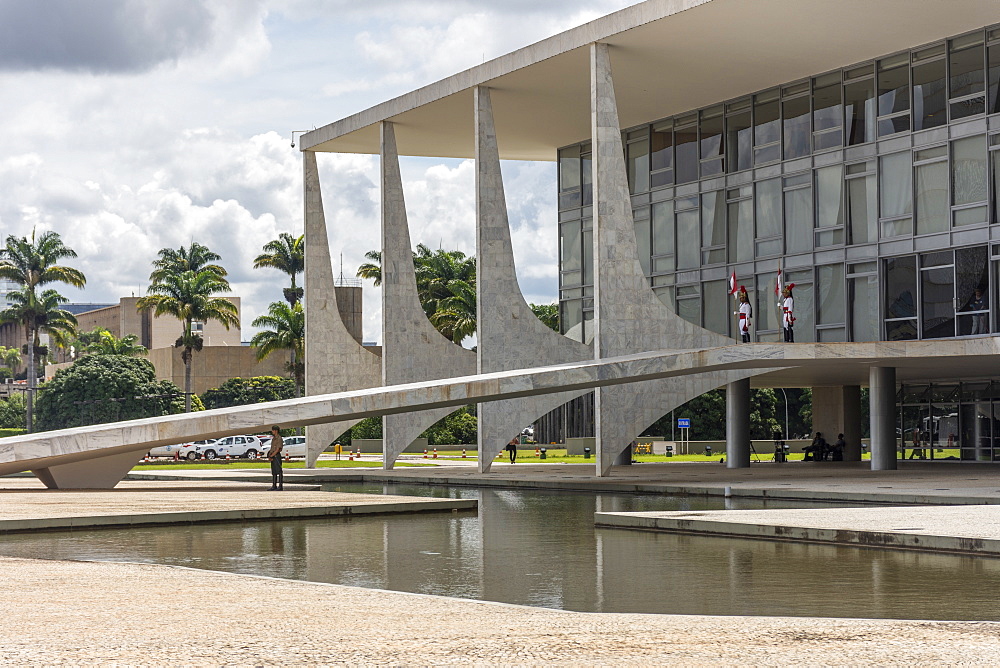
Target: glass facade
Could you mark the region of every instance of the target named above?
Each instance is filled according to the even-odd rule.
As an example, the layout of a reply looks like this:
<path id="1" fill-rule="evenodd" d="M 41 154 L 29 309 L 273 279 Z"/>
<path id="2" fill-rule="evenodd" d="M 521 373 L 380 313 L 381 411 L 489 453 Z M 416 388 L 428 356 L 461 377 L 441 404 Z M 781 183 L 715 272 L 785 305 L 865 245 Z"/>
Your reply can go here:
<path id="1" fill-rule="evenodd" d="M 726 279 L 733 271 L 754 299 L 756 341 L 777 341 L 780 335 L 774 286 L 778 268 L 796 287 L 796 341 L 852 341 L 930 339 L 1000 332 L 996 305 L 1000 297 L 1000 28 L 986 29 L 853 65 L 622 131 L 640 261 L 656 295 L 683 318 L 726 335 L 734 332 Z M 559 150 L 560 299 L 565 333 L 585 341 L 593 314 L 591 146 L 586 142 Z"/>
<path id="2" fill-rule="evenodd" d="M 897 396 L 898 411 L 897 457 L 901 459 L 1000 461 L 1000 379 L 969 382 L 903 385 Z"/>

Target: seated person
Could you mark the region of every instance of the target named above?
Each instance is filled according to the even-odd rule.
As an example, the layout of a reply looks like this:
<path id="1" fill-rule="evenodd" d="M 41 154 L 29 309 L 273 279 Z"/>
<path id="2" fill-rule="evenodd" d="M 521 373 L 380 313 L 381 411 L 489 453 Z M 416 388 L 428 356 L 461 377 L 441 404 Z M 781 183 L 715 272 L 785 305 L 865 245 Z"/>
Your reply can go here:
<path id="1" fill-rule="evenodd" d="M 830 447 L 831 457 L 831 461 L 844 461 L 844 453 L 846 446 L 846 442 L 844 438 L 844 434 L 839 434 L 836 442 Z"/>
<path id="2" fill-rule="evenodd" d="M 827 446 L 825 439 L 822 437 L 821 432 L 816 432 L 811 444 L 803 449 L 805 454 L 804 461 L 821 461 L 826 454 Z"/>

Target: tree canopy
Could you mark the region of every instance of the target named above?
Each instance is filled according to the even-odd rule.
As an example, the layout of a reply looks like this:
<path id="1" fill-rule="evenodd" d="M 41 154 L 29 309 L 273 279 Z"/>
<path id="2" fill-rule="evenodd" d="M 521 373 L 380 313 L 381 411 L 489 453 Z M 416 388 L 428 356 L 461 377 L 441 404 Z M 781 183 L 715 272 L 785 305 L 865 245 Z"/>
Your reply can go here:
<path id="1" fill-rule="evenodd" d="M 207 409 L 211 409 L 288 399 L 296 397 L 293 379 L 276 376 L 259 376 L 248 378 L 233 378 L 226 381 L 219 387 L 210 389 L 201 395 L 202 401 Z"/>
<path id="2" fill-rule="evenodd" d="M 282 302 L 274 302 L 270 304 L 268 313 L 253 320 L 252 327 L 265 328 L 255 334 L 250 343 L 255 347 L 257 360 L 261 361 L 277 351 L 287 351 L 290 355 L 290 360 L 286 365 L 287 370 L 291 372 L 295 378 L 296 396 L 300 396 L 304 385 L 305 361 L 305 318 L 302 305 L 299 301 L 290 306 Z"/>
<path id="3" fill-rule="evenodd" d="M 158 251 L 157 259 L 152 262 L 153 270 L 150 275 L 150 282 L 155 283 L 161 282 L 170 275 L 191 271 L 196 273 L 205 271 L 222 278 L 227 277 L 227 272 L 221 265 L 215 264 L 222 257 L 200 243 L 193 241 L 188 249 L 182 246 L 177 249 L 165 248 Z"/>
<path id="4" fill-rule="evenodd" d="M 296 286 L 296 275 L 304 272 L 304 235 L 294 236 L 288 233 L 281 233 L 277 239 L 268 242 L 262 247 L 265 252 L 255 257 L 254 268 L 274 268 L 290 276 L 290 287 L 283 290 L 284 297 L 292 307 L 302 298 L 302 288 Z"/>
<path id="5" fill-rule="evenodd" d="M 156 379 L 154 367 L 148 360 L 120 355 L 90 355 L 77 361 L 67 368 L 59 370 L 54 377 L 40 389 L 37 404 L 37 423 L 40 430 L 48 430 L 179 413 L 184 410 L 184 398 L 179 388 L 170 381 Z"/>

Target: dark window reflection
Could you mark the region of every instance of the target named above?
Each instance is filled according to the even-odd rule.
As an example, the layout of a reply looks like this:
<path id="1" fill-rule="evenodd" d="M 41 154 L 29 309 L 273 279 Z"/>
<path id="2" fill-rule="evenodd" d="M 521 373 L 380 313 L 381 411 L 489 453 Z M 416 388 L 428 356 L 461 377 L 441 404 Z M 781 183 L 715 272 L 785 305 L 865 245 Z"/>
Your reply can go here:
<path id="1" fill-rule="evenodd" d="M 685 183 L 697 180 L 698 176 L 698 166 L 697 125 L 684 128 L 677 128 L 675 132 L 676 183 Z"/>
<path id="2" fill-rule="evenodd" d="M 875 137 L 875 106 L 874 79 L 868 79 L 847 84 L 844 88 L 845 98 L 845 132 L 847 145 L 855 145 L 873 141 Z"/>
<path id="3" fill-rule="evenodd" d="M 945 62 L 944 59 L 913 66 L 913 130 L 917 131 L 945 125 L 947 121 L 946 106 Z"/>
<path id="4" fill-rule="evenodd" d="M 783 116 L 784 159 L 790 159 L 808 155 L 810 151 L 810 104 L 808 96 L 782 101 Z"/>
<path id="5" fill-rule="evenodd" d="M 750 113 L 748 109 L 745 113 L 730 115 L 727 120 L 727 134 L 726 143 L 728 171 L 741 171 L 751 168 L 753 163 L 752 146 L 752 129 Z"/>
<path id="6" fill-rule="evenodd" d="M 886 310 L 885 317 L 890 319 L 916 317 L 916 256 L 910 256 L 897 258 L 892 258 L 885 260 L 885 300 Z"/>

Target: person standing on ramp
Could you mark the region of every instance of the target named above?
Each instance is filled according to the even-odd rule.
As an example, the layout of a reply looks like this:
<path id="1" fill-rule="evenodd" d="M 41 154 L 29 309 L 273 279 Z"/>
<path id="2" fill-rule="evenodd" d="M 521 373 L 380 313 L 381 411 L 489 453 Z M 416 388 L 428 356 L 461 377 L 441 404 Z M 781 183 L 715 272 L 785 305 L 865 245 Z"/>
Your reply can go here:
<path id="1" fill-rule="evenodd" d="M 280 427 L 276 425 L 271 428 L 272 437 L 271 444 L 267 456 L 270 461 L 271 472 L 272 476 L 272 486 L 269 491 L 283 491 L 283 473 L 281 456 L 281 452 L 283 448 L 283 439 L 280 434 Z"/>

